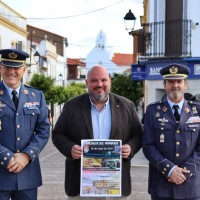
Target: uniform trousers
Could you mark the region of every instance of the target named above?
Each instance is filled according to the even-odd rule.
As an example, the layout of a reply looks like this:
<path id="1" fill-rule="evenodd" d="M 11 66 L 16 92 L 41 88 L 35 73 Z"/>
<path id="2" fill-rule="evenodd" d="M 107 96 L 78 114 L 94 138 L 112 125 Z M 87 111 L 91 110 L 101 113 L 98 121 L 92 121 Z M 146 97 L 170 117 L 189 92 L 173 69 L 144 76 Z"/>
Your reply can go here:
<path id="1" fill-rule="evenodd" d="M 151 200 L 200 200 L 200 198 L 194 198 L 190 199 L 192 198 L 188 199 L 177 199 L 169 198 L 155 197 L 151 197 Z"/>
<path id="2" fill-rule="evenodd" d="M 9 199 L 14 200 L 37 200 L 37 188 L 33 189 L 23 190 L 16 190 L 10 191 L 4 190 L 0 190 L 0 200 L 11 200 Z"/>

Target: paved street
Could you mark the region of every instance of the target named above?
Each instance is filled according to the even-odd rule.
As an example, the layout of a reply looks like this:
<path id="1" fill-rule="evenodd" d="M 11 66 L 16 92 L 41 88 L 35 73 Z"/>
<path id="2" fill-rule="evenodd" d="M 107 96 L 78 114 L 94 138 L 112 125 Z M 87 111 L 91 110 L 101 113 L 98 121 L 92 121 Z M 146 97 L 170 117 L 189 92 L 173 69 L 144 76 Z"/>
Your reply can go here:
<path id="1" fill-rule="evenodd" d="M 39 200 L 67 200 L 66 196 L 64 192 L 64 163 L 65 159 L 55 148 L 52 143 L 50 138 L 49 142 L 43 151 L 40 156 L 41 165 L 43 178 L 43 186 L 39 188 Z M 133 200 L 150 200 L 150 198 L 146 191 L 147 191 L 147 181 L 148 171 L 147 162 L 143 155 L 141 151 L 140 151 L 132 161 L 132 167 L 131 171 L 132 179 L 132 187 L 133 195 L 128 199 Z"/>

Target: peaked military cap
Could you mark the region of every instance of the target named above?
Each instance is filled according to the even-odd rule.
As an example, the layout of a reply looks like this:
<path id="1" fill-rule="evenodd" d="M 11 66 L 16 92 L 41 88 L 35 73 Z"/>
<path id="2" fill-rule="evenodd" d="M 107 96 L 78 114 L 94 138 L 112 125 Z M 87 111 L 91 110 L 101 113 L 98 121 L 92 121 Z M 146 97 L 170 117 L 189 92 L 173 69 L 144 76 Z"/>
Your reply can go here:
<path id="1" fill-rule="evenodd" d="M 5 66 L 8 67 L 20 67 L 24 65 L 26 61 L 26 58 L 29 58 L 29 54 L 26 53 L 26 52 L 16 49 L 1 49 L 0 52 L 1 57 L 0 58 L 0 63 Z"/>
<path id="2" fill-rule="evenodd" d="M 160 70 L 160 73 L 163 77 L 163 79 L 183 79 L 187 78 L 190 72 L 189 68 L 183 65 L 179 64 L 171 64 L 166 66 Z"/>

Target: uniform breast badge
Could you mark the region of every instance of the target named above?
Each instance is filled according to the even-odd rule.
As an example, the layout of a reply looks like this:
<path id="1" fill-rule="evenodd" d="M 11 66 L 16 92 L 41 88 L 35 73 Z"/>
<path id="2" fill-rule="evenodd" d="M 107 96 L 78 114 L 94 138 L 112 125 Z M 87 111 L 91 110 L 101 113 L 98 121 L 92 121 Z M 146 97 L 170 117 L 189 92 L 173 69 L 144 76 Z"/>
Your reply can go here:
<path id="1" fill-rule="evenodd" d="M 160 113 L 158 111 L 155 115 L 155 117 L 160 117 Z"/>
<path id="2" fill-rule="evenodd" d="M 165 118 L 159 118 L 158 120 L 162 126 L 164 126 L 166 122 L 170 122 Z"/>
<path id="3" fill-rule="evenodd" d="M 163 133 L 160 135 L 160 143 L 164 143 L 164 137 L 165 137 Z"/>
<path id="4" fill-rule="evenodd" d="M 0 109 L 6 106 L 6 104 L 3 104 L 0 100 Z"/>
<path id="5" fill-rule="evenodd" d="M 157 107 L 157 110 L 161 110 L 161 106 L 159 104 Z"/>
<path id="6" fill-rule="evenodd" d="M 197 108 L 196 107 L 192 107 L 192 110 L 193 114 L 197 114 Z"/>
<path id="7" fill-rule="evenodd" d="M 162 120 L 161 118 L 157 120 L 163 123 L 168 122 L 170 122 L 165 118 L 163 116 Z"/>
<path id="8" fill-rule="evenodd" d="M 31 93 L 33 97 L 37 97 L 36 96 L 34 92 Z"/>

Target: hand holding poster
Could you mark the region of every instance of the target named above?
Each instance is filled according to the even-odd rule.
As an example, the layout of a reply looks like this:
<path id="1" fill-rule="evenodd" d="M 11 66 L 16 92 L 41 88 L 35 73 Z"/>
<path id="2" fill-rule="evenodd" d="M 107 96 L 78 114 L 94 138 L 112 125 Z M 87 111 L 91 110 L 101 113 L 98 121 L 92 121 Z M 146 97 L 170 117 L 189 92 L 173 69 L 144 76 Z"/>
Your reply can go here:
<path id="1" fill-rule="evenodd" d="M 83 149 L 83 154 L 81 160 L 81 181 L 80 196 L 95 197 L 101 197 L 105 196 L 110 197 L 121 196 L 121 157 L 120 150 L 121 144 L 121 140 L 82 140 L 81 145 Z"/>

